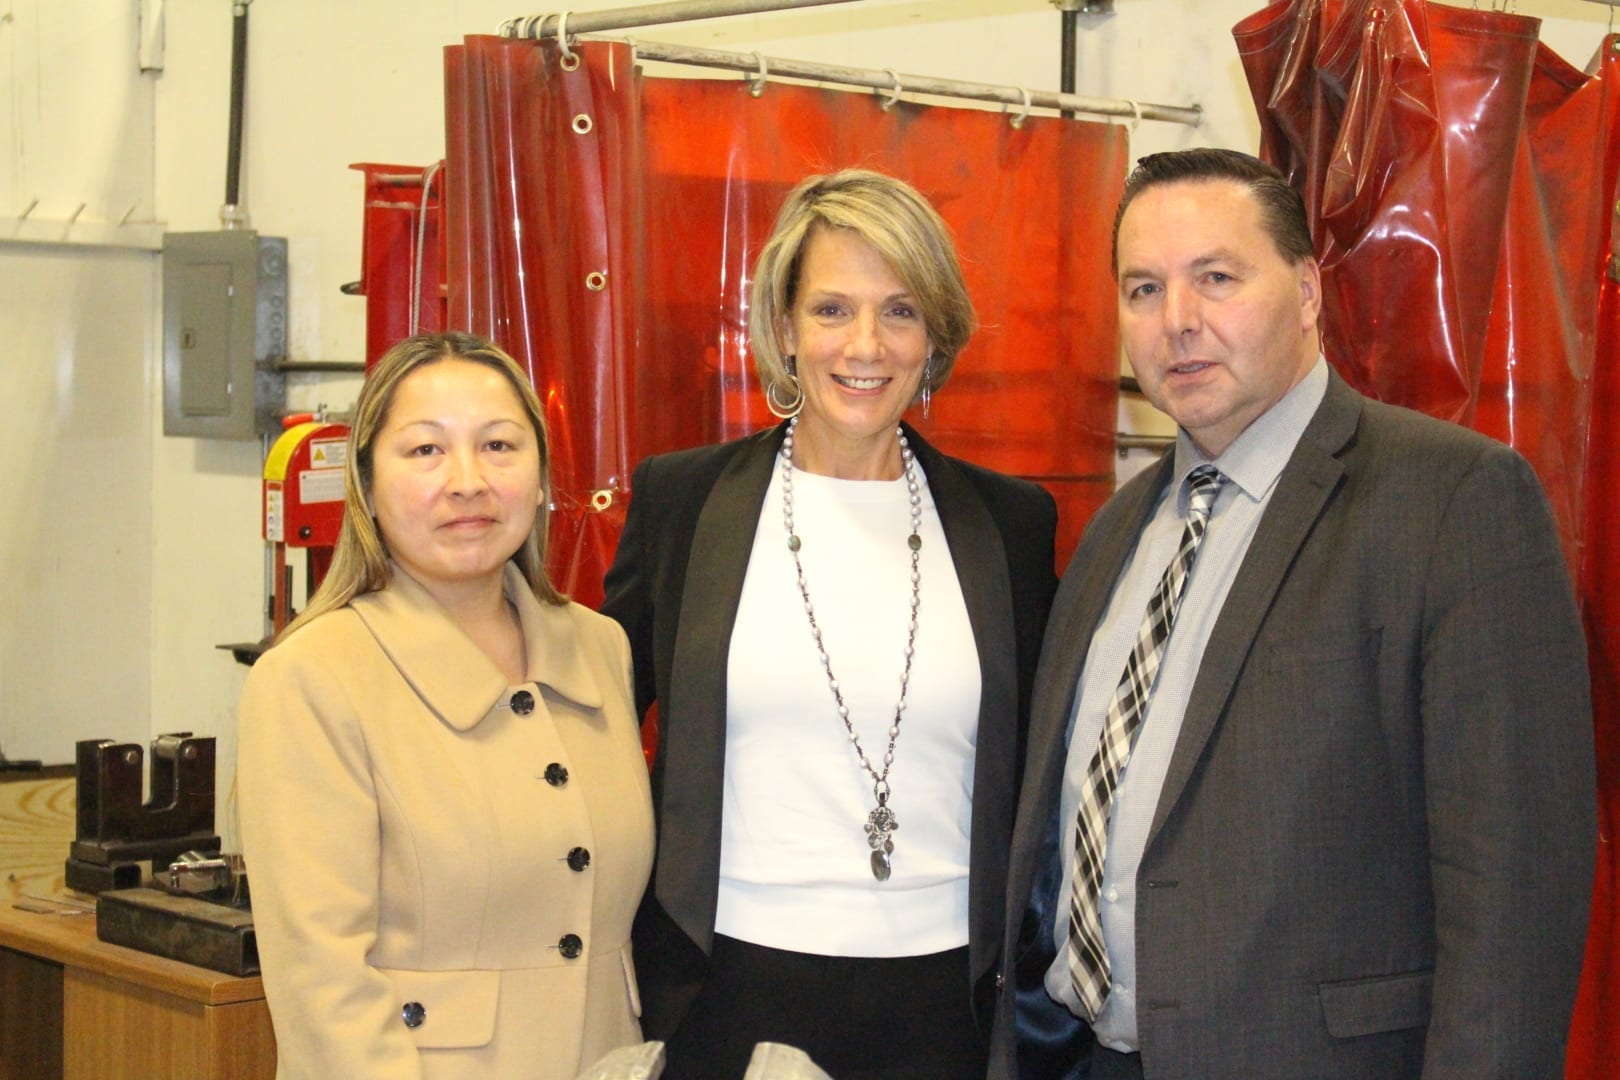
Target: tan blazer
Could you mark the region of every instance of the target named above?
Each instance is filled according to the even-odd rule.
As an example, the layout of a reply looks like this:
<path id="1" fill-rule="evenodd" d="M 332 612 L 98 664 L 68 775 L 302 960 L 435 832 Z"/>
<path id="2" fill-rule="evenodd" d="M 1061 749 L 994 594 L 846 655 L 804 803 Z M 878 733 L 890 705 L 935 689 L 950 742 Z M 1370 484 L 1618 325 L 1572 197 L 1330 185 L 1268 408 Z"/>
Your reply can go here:
<path id="1" fill-rule="evenodd" d="M 579 605 L 543 606 L 510 566 L 505 589 L 519 609 L 533 682 L 514 688 L 421 587 L 396 567 L 391 585 L 315 621 L 263 656 L 247 679 L 240 708 L 239 800 L 265 988 L 278 1043 L 280 1077 L 572 1077 L 610 1049 L 640 1040 L 639 1003 L 629 947 L 631 921 L 650 871 L 653 840 L 649 786 L 631 698 L 629 648 L 617 624 Z"/>

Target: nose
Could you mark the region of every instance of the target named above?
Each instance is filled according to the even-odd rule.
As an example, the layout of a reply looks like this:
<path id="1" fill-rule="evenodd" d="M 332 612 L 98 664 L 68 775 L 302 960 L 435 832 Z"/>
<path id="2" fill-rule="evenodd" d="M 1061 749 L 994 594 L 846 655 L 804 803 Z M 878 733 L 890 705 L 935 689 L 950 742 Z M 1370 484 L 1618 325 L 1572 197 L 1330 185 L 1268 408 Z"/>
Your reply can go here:
<path id="1" fill-rule="evenodd" d="M 1165 286 L 1165 297 L 1162 309 L 1167 336 L 1175 336 L 1195 331 L 1201 326 L 1201 311 L 1200 300 L 1194 288 L 1180 283 L 1170 283 Z"/>
<path id="2" fill-rule="evenodd" d="M 448 456 L 448 488 L 455 495 L 471 495 L 479 493 L 485 486 L 480 459 L 476 452 L 469 450 L 454 450 Z"/>
<path id="3" fill-rule="evenodd" d="M 877 311 L 864 307 L 856 313 L 852 322 L 848 349 L 849 355 L 853 358 L 867 360 L 877 359 L 882 351 L 879 317 Z"/>

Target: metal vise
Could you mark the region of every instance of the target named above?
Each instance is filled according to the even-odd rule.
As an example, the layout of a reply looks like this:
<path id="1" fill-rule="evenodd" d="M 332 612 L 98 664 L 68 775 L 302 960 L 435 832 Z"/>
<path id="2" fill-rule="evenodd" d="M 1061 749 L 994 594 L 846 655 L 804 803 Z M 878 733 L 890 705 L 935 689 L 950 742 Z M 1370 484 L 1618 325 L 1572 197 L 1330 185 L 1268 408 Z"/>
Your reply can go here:
<path id="1" fill-rule="evenodd" d="M 136 744 L 119 744 L 109 740 L 84 740 L 77 743 L 77 831 L 65 868 L 65 884 L 70 888 L 92 893 L 141 885 L 147 861 L 159 861 L 163 867 L 186 851 L 217 853 L 222 843 L 215 833 L 215 739 L 183 732 L 159 735 L 151 744 L 151 799 L 143 802 L 142 748 Z"/>

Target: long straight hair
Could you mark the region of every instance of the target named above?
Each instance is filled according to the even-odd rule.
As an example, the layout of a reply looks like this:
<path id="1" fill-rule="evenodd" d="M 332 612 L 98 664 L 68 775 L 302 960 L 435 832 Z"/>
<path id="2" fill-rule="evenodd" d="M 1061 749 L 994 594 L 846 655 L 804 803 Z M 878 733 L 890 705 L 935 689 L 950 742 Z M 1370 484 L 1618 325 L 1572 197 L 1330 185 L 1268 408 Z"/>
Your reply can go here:
<path id="1" fill-rule="evenodd" d="M 370 509 L 375 439 L 384 428 L 399 385 L 411 374 L 433 364 L 452 359 L 480 364 L 500 372 L 510 383 L 536 433 L 540 482 L 549 497 L 549 446 L 540 402 L 531 383 L 511 356 L 484 339 L 465 332 L 453 331 L 409 337 L 390 348 L 368 374 L 359 396 L 348 443 L 343 521 L 330 570 L 305 609 L 279 634 L 278 643 L 322 615 L 341 608 L 358 596 L 385 588 L 391 579 L 392 569 L 387 544 Z M 551 583 L 545 569 L 550 511 L 543 505 L 537 509 L 529 535 L 511 558 L 540 602 L 560 605 L 567 602 Z"/>

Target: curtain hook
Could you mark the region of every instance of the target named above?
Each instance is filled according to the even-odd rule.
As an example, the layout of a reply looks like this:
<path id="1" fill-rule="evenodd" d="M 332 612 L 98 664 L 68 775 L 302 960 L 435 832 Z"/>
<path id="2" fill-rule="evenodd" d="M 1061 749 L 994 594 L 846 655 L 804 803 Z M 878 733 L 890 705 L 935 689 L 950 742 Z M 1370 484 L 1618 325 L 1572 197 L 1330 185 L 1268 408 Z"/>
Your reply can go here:
<path id="1" fill-rule="evenodd" d="M 758 74 L 750 79 L 750 95 L 757 98 L 763 96 L 768 78 L 768 68 L 766 59 L 761 53 L 756 51 L 752 54 L 758 65 Z"/>
<path id="2" fill-rule="evenodd" d="M 1129 126 L 1129 132 L 1134 135 L 1138 128 L 1142 119 L 1142 109 L 1139 101 L 1132 99 L 1127 99 L 1132 109 L 1133 117 Z"/>
<path id="3" fill-rule="evenodd" d="M 514 24 L 514 35 L 533 40 L 538 38 L 537 24 L 542 23 L 548 15 L 530 16 L 526 19 L 514 20 L 514 22 L 522 21 L 523 25 L 521 32 L 517 31 Z"/>
<path id="4" fill-rule="evenodd" d="M 557 42 L 560 52 L 559 63 L 563 70 L 570 71 L 577 69 L 580 62 L 580 57 L 569 49 L 566 30 L 566 24 L 571 12 L 565 10 L 559 17 L 557 32 Z"/>
<path id="5" fill-rule="evenodd" d="M 884 68 L 884 72 L 889 75 L 893 83 L 892 91 L 880 107 L 882 111 L 887 112 L 898 103 L 903 92 L 903 88 L 900 78 L 892 68 Z"/>
<path id="6" fill-rule="evenodd" d="M 1016 130 L 1021 128 L 1028 117 L 1032 104 L 1031 92 L 1025 87 L 1019 87 L 1023 100 L 1023 106 L 1018 115 L 1010 119 L 1010 126 Z"/>

